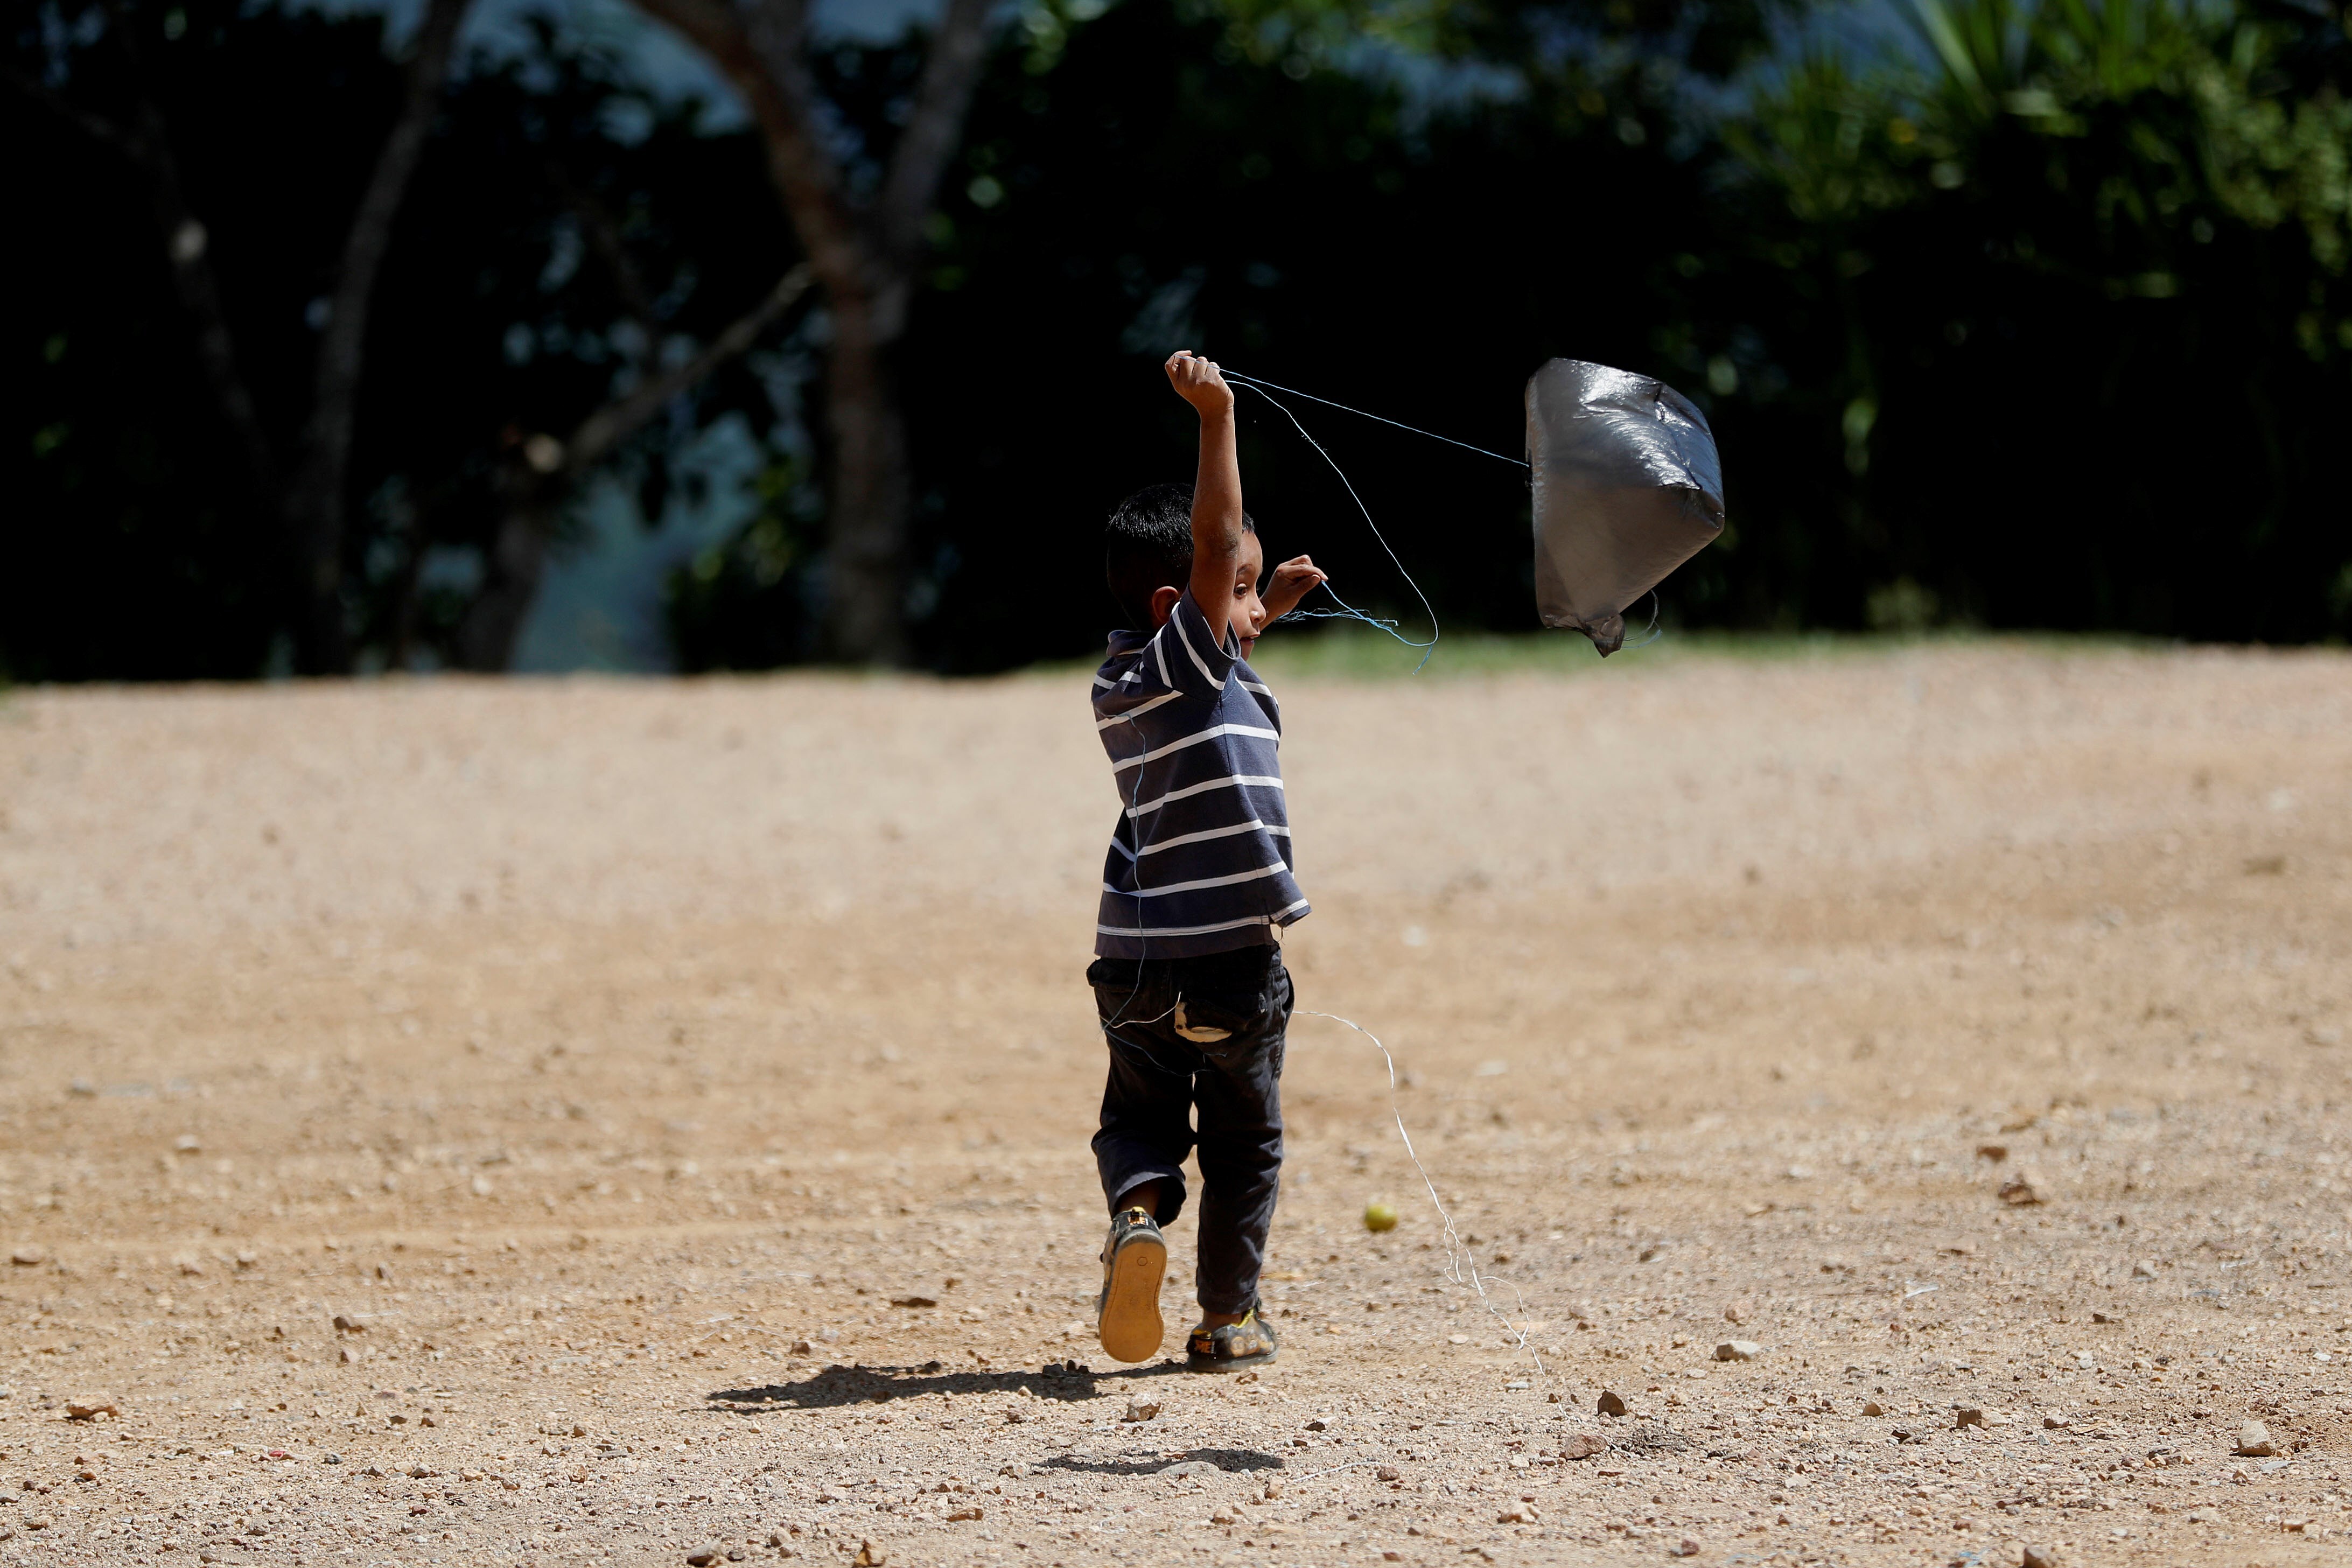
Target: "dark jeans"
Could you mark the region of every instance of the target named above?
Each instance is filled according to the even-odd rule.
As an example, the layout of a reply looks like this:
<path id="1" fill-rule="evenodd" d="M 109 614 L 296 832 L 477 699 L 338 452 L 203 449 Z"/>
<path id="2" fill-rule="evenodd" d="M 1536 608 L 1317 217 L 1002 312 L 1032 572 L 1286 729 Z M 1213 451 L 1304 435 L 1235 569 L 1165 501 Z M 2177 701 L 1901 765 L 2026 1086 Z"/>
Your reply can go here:
<path id="1" fill-rule="evenodd" d="M 1110 1060 L 1099 1129 L 1092 1142 L 1106 1198 L 1115 1215 L 1128 1194 L 1145 1183 L 1160 1183 L 1159 1224 L 1169 1225 L 1181 1213 L 1185 1193 L 1184 1159 L 1197 1146 L 1202 1189 L 1198 1242 L 1197 1300 L 1204 1311 L 1240 1314 L 1254 1305 L 1276 1198 L 1283 1148 L 1279 1081 L 1294 992 L 1277 947 L 1268 945 L 1192 958 L 1140 961 L 1098 958 L 1089 969 Z M 1221 1040 L 1196 1037 L 1219 1028 L 1230 1032 Z M 1186 1034 L 1180 1034 L 1176 1008 L 1181 1001 Z"/>

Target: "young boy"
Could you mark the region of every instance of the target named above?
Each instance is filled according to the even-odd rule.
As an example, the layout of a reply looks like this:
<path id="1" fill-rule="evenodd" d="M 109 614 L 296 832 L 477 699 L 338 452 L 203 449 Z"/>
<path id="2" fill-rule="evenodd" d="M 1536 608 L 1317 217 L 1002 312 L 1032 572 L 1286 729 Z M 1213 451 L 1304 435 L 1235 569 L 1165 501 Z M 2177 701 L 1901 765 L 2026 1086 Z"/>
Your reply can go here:
<path id="1" fill-rule="evenodd" d="M 1202 1186 L 1196 1282 L 1202 1319 L 1188 1338 L 1192 1370 L 1223 1373 L 1273 1362 L 1276 1340 L 1255 1309 L 1283 1151 L 1278 1083 L 1293 994 L 1276 932 L 1309 910 L 1296 879 L 1278 756 L 1279 713 L 1271 693 L 1244 662 L 1261 632 L 1325 577 L 1305 555 L 1281 563 L 1261 595 L 1264 552 L 1242 501 L 1231 391 L 1213 362 L 1179 351 L 1164 367 L 1177 393 L 1197 410 L 1201 429 L 1196 484 L 1149 489 L 1124 501 L 1108 525 L 1107 577 L 1131 629 L 1116 632 L 1094 683 L 1094 710 L 1124 808 L 1107 858 L 1094 965 L 1088 970 L 1110 1058 L 1095 1154 L 1112 1217 L 1097 1316 L 1100 1342 L 1117 1361 L 1140 1363 L 1159 1352 L 1164 1331 L 1158 1299 L 1168 1255 L 1160 1226 L 1177 1218 L 1186 1195 L 1182 1160 L 1197 1145 Z"/>

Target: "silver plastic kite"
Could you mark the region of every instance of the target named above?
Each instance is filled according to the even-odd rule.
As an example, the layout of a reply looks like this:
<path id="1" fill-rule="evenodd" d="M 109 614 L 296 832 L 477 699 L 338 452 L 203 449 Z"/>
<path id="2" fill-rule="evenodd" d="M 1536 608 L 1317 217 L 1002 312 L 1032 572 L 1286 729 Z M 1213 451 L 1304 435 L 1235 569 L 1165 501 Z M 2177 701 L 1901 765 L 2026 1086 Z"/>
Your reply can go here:
<path id="1" fill-rule="evenodd" d="M 1654 379 L 1585 362 L 1555 358 L 1528 380 L 1525 395 L 1528 457 L 1532 474 L 1536 595 L 1543 625 L 1584 632 L 1603 658 L 1624 644 L 1623 613 L 1722 531 L 1726 516 L 1720 460 L 1706 418 L 1685 397 Z"/>

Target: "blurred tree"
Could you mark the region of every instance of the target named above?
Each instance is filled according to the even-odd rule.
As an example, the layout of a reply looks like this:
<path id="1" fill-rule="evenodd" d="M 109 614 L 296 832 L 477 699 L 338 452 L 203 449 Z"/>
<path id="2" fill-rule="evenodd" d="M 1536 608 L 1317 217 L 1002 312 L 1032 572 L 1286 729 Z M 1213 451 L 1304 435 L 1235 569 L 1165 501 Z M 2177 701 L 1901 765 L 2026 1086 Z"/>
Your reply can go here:
<path id="1" fill-rule="evenodd" d="M 825 563 L 825 646 L 831 657 L 855 662 L 898 664 L 909 658 L 906 615 L 909 447 L 889 356 L 905 328 L 925 244 L 924 225 L 961 135 L 971 99 L 986 60 L 990 0 L 949 0 L 917 71 L 885 80 L 880 114 L 847 113 L 825 94 L 813 51 L 807 0 L 637 0 L 703 51 L 742 95 L 767 151 L 769 173 L 826 295 L 829 321 L 825 397 L 831 462 L 826 492 L 830 547 Z M 913 63 L 909 49 L 886 57 Z"/>
<path id="2" fill-rule="evenodd" d="M 352 658 L 341 598 L 341 562 L 350 457 L 369 318 L 382 261 L 430 130 L 466 0 L 428 0 L 395 114 L 352 212 L 329 286 L 314 303 L 319 331 L 309 406 L 290 464 L 283 462 L 257 410 L 215 271 L 209 231 L 189 196 L 166 116 L 142 58 L 149 50 L 178 41 L 188 23 L 185 9 L 142 13 L 129 1 L 45 0 L 29 40 L 42 58 L 37 70 L 11 65 L 4 79 L 24 97 L 129 160 L 144 181 L 156 230 L 220 417 L 241 448 L 254 503 L 280 516 L 297 601 L 294 616 L 298 667 L 313 674 L 346 670 Z"/>
<path id="3" fill-rule="evenodd" d="M 2352 327 L 2346 293 L 2352 112 L 2325 69 L 2288 68 L 2311 58 L 2295 26 L 2166 0 L 1922 1 L 1931 66 L 1857 72 L 1828 58 L 1801 61 L 1728 132 L 1748 174 L 1738 194 L 1747 234 L 1718 247 L 1682 352 L 1720 384 L 1741 553 L 1701 569 L 1738 578 L 1748 616 L 1812 624 L 1915 625 L 1937 620 L 2294 640 L 2347 630 L 2347 546 L 2333 432 L 2352 414 Z"/>
<path id="4" fill-rule="evenodd" d="M 256 674 L 281 634 L 289 648 L 311 605 L 293 594 L 282 501 L 257 483 L 314 427 L 319 370 L 349 230 L 404 85 L 382 48 L 377 20 L 192 0 L 156 17 L 145 79 L 176 136 L 169 149 L 189 210 L 204 213 L 198 282 L 212 289 L 216 315 L 186 309 L 189 268 L 139 235 L 121 156 L 57 110 L 108 99 L 123 69 L 103 17 L 15 37 L 20 90 L 0 100 L 21 141 L 26 210 L 76 215 L 0 253 L 0 287 L 27 306 L 6 325 L 0 474 L 13 504 L 0 510 L 0 663 L 32 678 Z M 520 56 L 475 61 L 440 97 L 439 121 L 381 259 L 353 403 L 334 593 L 336 615 L 358 664 L 504 666 L 568 502 L 599 472 L 633 483 L 650 523 L 665 515 L 681 453 L 715 425 L 734 421 L 756 442 L 792 438 L 798 372 L 759 354 L 798 291 L 789 232 L 735 197 L 761 175 L 755 140 L 706 130 L 702 105 L 663 101 L 627 83 L 615 61 L 539 26 Z M 220 411 L 223 384 L 243 389 L 245 427 Z"/>

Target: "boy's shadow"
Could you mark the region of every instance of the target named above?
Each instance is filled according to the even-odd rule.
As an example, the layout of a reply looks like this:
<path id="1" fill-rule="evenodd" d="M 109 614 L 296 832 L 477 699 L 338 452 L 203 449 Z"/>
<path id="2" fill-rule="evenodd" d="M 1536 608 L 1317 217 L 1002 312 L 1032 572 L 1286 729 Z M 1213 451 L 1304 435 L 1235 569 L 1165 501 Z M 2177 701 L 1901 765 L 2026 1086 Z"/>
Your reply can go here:
<path id="1" fill-rule="evenodd" d="M 1097 1385 L 1108 1379 L 1132 1380 L 1185 1372 L 1181 1363 L 1171 1361 L 1099 1373 L 1079 1363 L 1056 1363 L 1036 1371 L 949 1371 L 936 1360 L 917 1366 L 829 1365 L 799 1381 L 755 1387 L 714 1391 L 706 1395 L 709 1407 L 741 1412 L 774 1407 L 810 1409 L 886 1402 L 931 1394 L 967 1394 L 1026 1389 L 1034 1397 L 1066 1402 L 1088 1400 L 1107 1392 Z"/>

